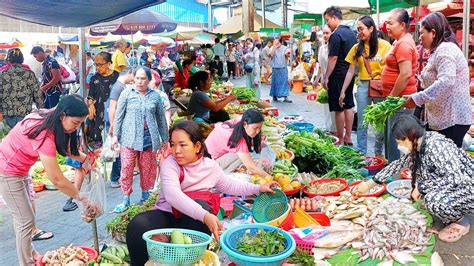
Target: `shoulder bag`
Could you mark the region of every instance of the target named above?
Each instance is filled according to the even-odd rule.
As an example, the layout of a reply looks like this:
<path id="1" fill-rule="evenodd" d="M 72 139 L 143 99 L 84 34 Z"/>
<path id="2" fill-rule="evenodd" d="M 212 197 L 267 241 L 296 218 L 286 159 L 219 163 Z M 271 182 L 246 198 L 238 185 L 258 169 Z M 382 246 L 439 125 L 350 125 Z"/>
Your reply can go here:
<path id="1" fill-rule="evenodd" d="M 362 55 L 364 62 L 365 67 L 367 71 L 371 78 L 369 81 L 368 93 L 369 97 L 376 98 L 382 98 L 387 97 L 390 93 L 390 91 L 383 90 L 382 81 L 379 79 L 374 79 L 370 64 L 368 60 L 365 55 Z"/>

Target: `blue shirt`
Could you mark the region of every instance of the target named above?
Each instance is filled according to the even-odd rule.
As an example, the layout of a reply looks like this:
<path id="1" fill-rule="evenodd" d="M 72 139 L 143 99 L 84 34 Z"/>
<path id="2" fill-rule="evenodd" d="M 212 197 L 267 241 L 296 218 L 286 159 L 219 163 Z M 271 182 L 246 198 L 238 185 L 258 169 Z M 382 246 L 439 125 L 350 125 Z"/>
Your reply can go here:
<path id="1" fill-rule="evenodd" d="M 272 68 L 286 68 L 287 66 L 285 54 L 285 52 L 287 49 L 287 47 L 282 45 L 280 47 L 275 49 L 275 53 L 272 59 Z"/>
<path id="2" fill-rule="evenodd" d="M 114 124 L 114 130 L 113 135 L 118 137 L 120 144 L 128 148 L 140 151 L 144 151 L 145 121 L 146 121 L 151 138 L 153 152 L 157 151 L 163 143 L 168 142 L 169 138 L 167 125 L 164 108 L 162 104 L 162 100 L 159 93 L 149 88 L 145 95 L 141 95 L 134 87 L 123 91 L 118 100 L 117 109 Z"/>
<path id="3" fill-rule="evenodd" d="M 193 93 L 188 104 L 188 111 L 189 111 L 194 113 L 194 117 L 199 118 L 205 119 L 209 119 L 210 114 L 210 110 L 203 105 L 204 103 L 205 102 L 210 100 L 209 96 L 205 92 L 198 90 L 197 90 L 193 92 Z"/>

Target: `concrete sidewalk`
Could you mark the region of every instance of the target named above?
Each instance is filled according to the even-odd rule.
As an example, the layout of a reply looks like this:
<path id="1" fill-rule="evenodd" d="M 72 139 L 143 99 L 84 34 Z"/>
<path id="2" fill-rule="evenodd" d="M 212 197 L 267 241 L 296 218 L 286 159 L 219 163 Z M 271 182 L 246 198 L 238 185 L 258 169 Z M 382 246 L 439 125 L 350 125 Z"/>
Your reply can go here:
<path id="1" fill-rule="evenodd" d="M 36 194 L 37 216 L 36 223 L 39 228 L 54 233 L 54 237 L 49 240 L 34 242 L 35 248 L 41 253 L 72 243 L 76 245 L 93 246 L 91 225 L 84 222 L 80 219 L 79 210 L 68 213 L 61 211 L 68 197 L 57 191 L 44 191 Z M 306 121 L 313 123 L 319 128 L 324 128 L 324 112 L 321 104 L 306 100 L 306 93 L 290 95 L 294 103 L 272 103 L 279 109 L 280 115 L 295 114 L 302 115 Z M 474 265 L 474 236 L 471 232 L 456 243 L 449 244 L 438 241 L 435 248 L 441 255 L 446 265 Z M 0 266 L 10 266 L 19 265 L 16 255 L 15 238 L 12 217 L 6 206 L 0 206 L 0 213 L 3 217 L 3 221 L 0 225 Z M 101 217 L 97 221 L 100 244 L 112 242 L 111 238 L 106 232 L 104 223 L 116 216 L 111 212 L 116 204 L 121 203 L 121 189 L 107 187 L 108 212 Z M 139 180 L 134 180 L 134 192 L 132 196 L 132 202 L 138 202 L 140 198 Z M 369 152 L 373 152 L 374 134 L 369 131 Z M 262 85 L 262 98 L 269 98 L 269 86 Z M 231 80 L 236 86 L 245 85 L 245 78 Z M 355 131 L 352 139 L 356 143 Z M 440 226 L 438 220 L 436 226 Z"/>

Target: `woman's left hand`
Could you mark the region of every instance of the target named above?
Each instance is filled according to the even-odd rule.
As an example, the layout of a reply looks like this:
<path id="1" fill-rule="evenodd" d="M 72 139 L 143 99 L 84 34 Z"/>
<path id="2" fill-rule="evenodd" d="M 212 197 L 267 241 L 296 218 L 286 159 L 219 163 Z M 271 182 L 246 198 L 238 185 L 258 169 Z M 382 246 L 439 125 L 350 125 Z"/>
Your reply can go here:
<path id="1" fill-rule="evenodd" d="M 421 196 L 417 188 L 418 187 L 415 187 L 412 192 L 411 195 L 411 196 L 414 201 L 418 201 L 421 197 Z"/>
<path id="2" fill-rule="evenodd" d="M 415 108 L 416 107 L 416 103 L 414 101 L 411 96 L 403 96 L 406 100 L 405 105 L 404 103 L 404 107 L 408 108 L 409 109 Z"/>
<path id="3" fill-rule="evenodd" d="M 271 193 L 275 193 L 276 192 L 272 189 L 275 188 L 279 188 L 280 186 L 278 182 L 274 181 L 264 184 L 260 185 L 259 190 L 260 193 L 263 193 L 267 192 Z"/>
<path id="4" fill-rule="evenodd" d="M 341 92 L 339 99 L 339 104 L 342 109 L 344 105 L 345 93 Z"/>

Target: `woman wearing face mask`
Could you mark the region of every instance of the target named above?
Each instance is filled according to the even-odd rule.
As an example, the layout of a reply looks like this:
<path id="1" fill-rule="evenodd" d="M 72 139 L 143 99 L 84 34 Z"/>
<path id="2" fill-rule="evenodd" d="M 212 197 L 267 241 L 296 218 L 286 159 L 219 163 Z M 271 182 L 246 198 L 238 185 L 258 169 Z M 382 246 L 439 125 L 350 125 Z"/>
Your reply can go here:
<path id="1" fill-rule="evenodd" d="M 232 172 L 237 168 L 243 164 L 251 173 L 264 177 L 271 176 L 256 164 L 251 156 L 250 152 L 260 153 L 262 149 L 261 142 L 261 130 L 264 119 L 263 115 L 255 109 L 247 109 L 240 120 L 234 120 L 222 123 L 216 125 L 214 129 L 206 140 L 206 145 L 210 154 L 222 168 L 226 172 Z"/>
<path id="2" fill-rule="evenodd" d="M 415 42 L 409 32 L 409 28 L 411 19 L 407 11 L 401 8 L 397 8 L 391 12 L 387 20 L 387 30 L 390 37 L 396 40 L 385 58 L 385 65 L 381 76 L 383 91 L 389 92 L 389 96 L 400 96 L 412 94 L 416 92 L 416 81 L 415 77 L 417 66 L 417 54 Z M 414 114 L 414 109 L 404 109 L 397 110 L 394 116 L 388 119 L 384 134 L 385 144 L 385 155 L 389 162 L 391 162 L 400 158 L 395 139 L 390 132 L 393 124 L 401 114 Z"/>
<path id="3" fill-rule="evenodd" d="M 359 43 L 354 45 L 347 55 L 345 59 L 350 65 L 340 94 L 339 103 L 342 107 L 345 97 L 345 92 L 352 80 L 355 74 L 355 67 L 357 63 L 359 67 L 359 74 L 358 72 L 359 81 L 356 94 L 358 123 L 357 132 L 357 142 L 358 150 L 364 154 L 367 154 L 367 126 L 363 126 L 363 118 L 366 107 L 373 102 L 376 103 L 382 101 L 384 98 L 373 98 L 369 97 L 369 84 L 370 80 L 380 80 L 381 73 L 385 63 L 384 59 L 391 46 L 387 41 L 378 38 L 377 28 L 373 19 L 369 16 L 362 16 L 357 23 L 357 27 Z M 383 157 L 382 153 L 383 149 L 383 133 L 376 134 L 375 153 L 376 157 Z M 369 70 L 367 66 L 371 67 Z"/>
<path id="4" fill-rule="evenodd" d="M 56 157 L 56 153 L 73 158 L 81 162 L 81 169 L 89 172 L 94 160 L 78 150 L 77 131 L 85 120 L 89 110 L 83 99 L 75 95 L 68 95 L 61 98 L 56 108 L 47 110 L 39 110 L 27 116 L 14 127 L 0 145 L 0 192 L 12 213 L 14 220 L 18 261 L 20 265 L 34 265 L 34 257 L 40 256 L 32 246 L 33 231 L 35 226 L 35 219 L 28 191 L 28 174 L 31 167 L 40 159 L 46 171 L 48 177 L 58 190 L 82 203 L 88 204 L 86 198 L 79 196 L 79 190 L 64 176 L 59 167 Z"/>
<path id="5" fill-rule="evenodd" d="M 447 242 L 454 242 L 458 240 L 469 232 L 470 224 L 466 214 L 474 212 L 474 179 L 474 159 L 457 147 L 453 141 L 436 132 L 426 132 L 417 119 L 412 115 L 406 115 L 401 117 L 394 124 L 392 131 L 397 143 L 399 151 L 403 154 L 401 158 L 393 162 L 381 171 L 371 180 L 364 182 L 357 186 L 359 193 L 364 194 L 377 183 L 382 183 L 394 174 L 401 172 L 402 168 L 409 165 L 413 177 L 412 182 L 413 191 L 411 195 L 414 200 L 422 199 L 430 213 L 440 218 L 444 224 L 448 224 L 438 235 L 440 240 Z"/>
<path id="6" fill-rule="evenodd" d="M 153 187 L 156 177 L 156 152 L 163 148 L 168 139 L 168 126 L 166 121 L 165 112 L 160 94 L 149 87 L 152 76 L 151 69 L 144 67 L 139 67 L 134 74 L 134 85 L 130 88 L 123 91 L 119 98 L 115 115 L 113 133 L 113 146 L 120 142 L 120 149 L 121 167 L 120 182 L 123 194 L 123 202 L 115 207 L 114 212 L 120 213 L 127 209 L 130 204 L 130 196 L 132 192 L 133 175 L 137 159 L 140 172 L 140 184 L 142 191 L 141 203 L 145 201 L 149 198 L 149 192 Z"/>
<path id="7" fill-rule="evenodd" d="M 206 149 L 203 137 L 197 124 L 192 121 L 183 121 L 174 125 L 170 132 L 171 137 L 170 142 L 172 154 L 160 164 L 160 175 L 162 182 L 160 197 L 156 203 L 156 209 L 139 214 L 128 225 L 126 238 L 131 260 L 131 265 L 144 265 L 148 260 L 148 256 L 145 242 L 142 238 L 143 233 L 150 230 L 172 227 L 195 230 L 214 235 L 215 239 L 219 239 L 219 231 L 223 227 L 216 215 L 219 209 L 220 195 L 210 191 L 215 188 L 219 192 L 235 195 L 250 195 L 262 192 L 272 192 L 271 188 L 277 186 L 276 181 L 262 185 L 257 185 L 231 179 L 227 177 L 217 163 L 211 159 Z"/>
<path id="8" fill-rule="evenodd" d="M 433 130 L 453 140 L 456 145 L 461 148 L 464 136 L 469 129 L 471 124 L 471 99 L 469 93 L 469 87 L 468 66 L 463 54 L 456 41 L 455 36 L 447 20 L 443 14 L 436 12 L 426 16 L 421 23 L 421 30 L 420 39 L 423 47 L 429 51 L 430 55 L 428 63 L 421 73 L 420 77 L 421 85 L 424 90 L 420 92 L 407 96 L 407 101 L 405 105 L 409 108 L 425 105 L 427 110 L 428 130 Z"/>

